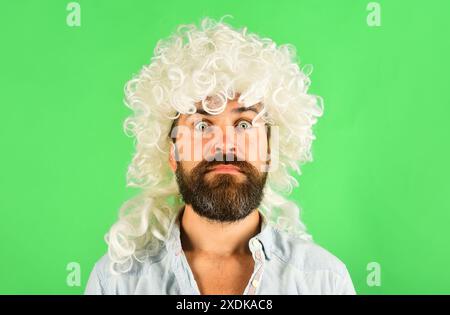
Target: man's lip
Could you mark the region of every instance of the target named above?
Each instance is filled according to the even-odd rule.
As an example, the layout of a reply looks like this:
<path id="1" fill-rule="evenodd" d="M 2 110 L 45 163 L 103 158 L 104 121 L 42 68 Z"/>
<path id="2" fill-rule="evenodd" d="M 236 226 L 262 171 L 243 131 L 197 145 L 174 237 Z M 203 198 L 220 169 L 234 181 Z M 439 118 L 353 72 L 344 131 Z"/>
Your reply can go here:
<path id="1" fill-rule="evenodd" d="M 241 172 L 241 169 L 238 167 L 233 165 L 227 164 L 221 164 L 214 166 L 207 171 L 236 171 Z"/>

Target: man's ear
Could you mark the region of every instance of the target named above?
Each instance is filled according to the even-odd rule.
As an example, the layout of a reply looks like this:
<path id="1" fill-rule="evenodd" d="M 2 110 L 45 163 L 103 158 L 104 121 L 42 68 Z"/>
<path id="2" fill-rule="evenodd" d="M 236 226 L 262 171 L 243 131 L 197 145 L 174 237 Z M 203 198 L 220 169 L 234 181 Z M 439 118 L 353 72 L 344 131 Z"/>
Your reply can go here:
<path id="1" fill-rule="evenodd" d="M 176 152 L 175 154 L 176 147 L 175 143 L 171 142 L 170 150 L 169 155 L 169 165 L 173 172 L 175 172 L 177 167 L 176 158 Z"/>

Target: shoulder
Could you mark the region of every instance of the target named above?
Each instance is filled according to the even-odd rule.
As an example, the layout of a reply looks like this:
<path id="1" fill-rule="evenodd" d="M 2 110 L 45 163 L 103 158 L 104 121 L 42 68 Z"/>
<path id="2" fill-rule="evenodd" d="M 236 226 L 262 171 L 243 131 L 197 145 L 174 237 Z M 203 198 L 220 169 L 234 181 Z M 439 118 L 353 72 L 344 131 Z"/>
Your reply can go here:
<path id="1" fill-rule="evenodd" d="M 130 257 L 130 263 L 125 263 L 120 265 L 116 263 L 115 264 L 108 253 L 107 253 L 100 257 L 100 258 L 95 264 L 93 269 L 101 278 L 106 279 L 113 276 L 129 276 L 138 275 L 147 272 L 151 266 L 159 261 L 166 256 L 166 250 L 160 250 L 158 253 L 152 256 L 148 256 L 139 261 L 134 258 Z"/>
<path id="2" fill-rule="evenodd" d="M 85 289 L 84 294 L 88 295 L 107 294 L 106 289 L 107 291 L 106 284 L 106 275 L 108 270 L 109 262 L 109 258 L 107 254 L 105 254 L 95 263 L 93 268 L 89 275 L 89 277 Z"/>
<path id="3" fill-rule="evenodd" d="M 304 271 L 325 270 L 329 270 L 341 275 L 344 275 L 346 267 L 342 261 L 330 252 L 324 248 L 312 241 L 306 240 L 297 236 L 284 231 L 282 231 L 274 227 L 272 230 L 273 232 L 273 242 L 272 253 L 280 259 L 287 263 L 291 264 Z"/>
<path id="4" fill-rule="evenodd" d="M 130 286 L 137 281 L 142 274 L 148 272 L 149 269 L 164 256 L 164 252 L 161 251 L 158 255 L 148 257 L 142 261 L 138 261 L 133 258 L 131 265 L 124 264 L 119 266 L 113 262 L 113 261 L 107 252 L 96 261 L 89 277 L 85 290 L 85 294 L 118 294 L 124 288 Z M 125 268 L 126 270 L 120 272 L 120 268 Z"/>
<path id="5" fill-rule="evenodd" d="M 330 252 L 312 241 L 305 240 L 295 235 L 285 232 L 273 227 L 272 230 L 273 242 L 271 250 L 272 255 L 277 257 L 283 263 L 287 265 L 291 269 L 302 275 L 299 281 L 301 282 L 302 292 L 312 294 L 356 294 L 354 287 L 346 266 L 342 261 Z"/>
<path id="6" fill-rule="evenodd" d="M 95 273 L 100 279 L 104 279 L 108 277 L 108 276 L 111 272 L 111 262 L 112 262 L 108 254 L 106 253 L 98 259 L 95 263 L 93 268 L 92 273 Z"/>

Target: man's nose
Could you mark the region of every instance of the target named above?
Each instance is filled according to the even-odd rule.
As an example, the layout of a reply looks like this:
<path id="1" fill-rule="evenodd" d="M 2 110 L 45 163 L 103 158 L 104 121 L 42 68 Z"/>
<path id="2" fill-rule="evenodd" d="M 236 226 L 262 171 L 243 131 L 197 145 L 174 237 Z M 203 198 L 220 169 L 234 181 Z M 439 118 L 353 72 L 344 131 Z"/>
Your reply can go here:
<path id="1" fill-rule="evenodd" d="M 229 126 L 226 126 L 219 129 L 219 134 L 216 138 L 217 141 L 215 142 L 213 155 L 217 156 L 222 155 L 228 155 L 226 156 L 232 155 L 232 156 L 236 155 L 237 151 L 236 144 L 236 136 L 234 128 Z"/>

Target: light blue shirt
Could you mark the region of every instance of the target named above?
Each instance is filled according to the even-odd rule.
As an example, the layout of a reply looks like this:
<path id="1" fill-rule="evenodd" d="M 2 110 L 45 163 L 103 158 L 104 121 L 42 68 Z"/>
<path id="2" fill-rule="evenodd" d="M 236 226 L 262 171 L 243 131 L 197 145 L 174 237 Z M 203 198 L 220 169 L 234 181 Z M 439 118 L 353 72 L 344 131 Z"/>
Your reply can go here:
<path id="1" fill-rule="evenodd" d="M 249 248 L 255 263 L 254 270 L 243 294 L 247 295 L 284 294 L 294 295 L 301 294 L 356 294 L 350 277 L 345 264 L 329 252 L 311 241 L 306 241 L 288 233 L 280 230 L 268 222 L 264 215 L 260 215 L 263 219 L 260 233 L 249 239 Z M 166 241 L 157 254 L 148 258 L 142 262 L 135 261 L 131 270 L 126 273 L 115 275 L 109 271 L 110 259 L 106 253 L 95 265 L 91 273 L 84 294 L 151 294 L 194 295 L 200 294 L 199 289 L 181 246 L 179 216 L 175 216 L 171 223 Z"/>

